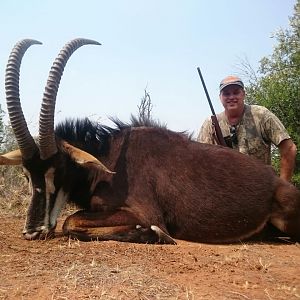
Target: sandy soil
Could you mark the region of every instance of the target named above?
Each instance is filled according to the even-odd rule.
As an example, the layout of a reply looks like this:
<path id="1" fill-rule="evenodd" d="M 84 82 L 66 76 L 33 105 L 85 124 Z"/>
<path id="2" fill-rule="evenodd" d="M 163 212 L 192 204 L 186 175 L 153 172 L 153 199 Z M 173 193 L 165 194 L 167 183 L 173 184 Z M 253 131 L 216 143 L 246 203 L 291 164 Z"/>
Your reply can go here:
<path id="1" fill-rule="evenodd" d="M 300 245 L 287 243 L 242 243 L 226 245 L 212 245 L 182 241 L 177 241 L 179 245 L 149 245 L 112 242 L 80 242 L 63 237 L 59 227 L 56 238 L 49 240 L 27 241 L 22 238 L 21 233 L 24 222 L 23 218 L 1 215 L 0 246 L 0 299 L 300 299 Z"/>

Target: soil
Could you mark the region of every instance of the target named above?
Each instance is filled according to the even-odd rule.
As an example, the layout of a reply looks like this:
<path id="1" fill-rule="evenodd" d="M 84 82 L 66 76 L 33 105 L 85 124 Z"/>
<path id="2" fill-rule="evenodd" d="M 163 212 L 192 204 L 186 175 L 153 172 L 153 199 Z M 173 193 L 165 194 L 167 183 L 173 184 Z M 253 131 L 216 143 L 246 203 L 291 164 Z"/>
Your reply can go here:
<path id="1" fill-rule="evenodd" d="M 241 243 L 225 245 L 214 245 L 181 241 L 177 240 L 178 245 L 157 245 L 124 243 L 111 241 L 105 242 L 81 242 L 63 237 L 61 233 L 61 219 L 55 238 L 48 240 L 25 241 L 21 235 L 24 219 L 16 216 L 2 215 L 0 234 L 0 299 L 188 299 L 300 299 L 300 244 L 281 241 L 270 243 L 263 242 Z"/>

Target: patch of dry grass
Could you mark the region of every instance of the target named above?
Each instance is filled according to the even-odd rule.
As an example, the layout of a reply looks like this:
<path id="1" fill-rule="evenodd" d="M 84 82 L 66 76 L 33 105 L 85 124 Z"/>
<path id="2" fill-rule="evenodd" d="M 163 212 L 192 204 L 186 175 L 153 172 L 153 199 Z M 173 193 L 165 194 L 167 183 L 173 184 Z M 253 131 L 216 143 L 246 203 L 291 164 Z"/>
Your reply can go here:
<path id="1" fill-rule="evenodd" d="M 24 175 L 20 167 L 4 166 L 0 166 L 0 215 L 6 215 L 21 216 L 25 215 L 28 204 L 30 197 L 28 185 L 27 180 Z"/>

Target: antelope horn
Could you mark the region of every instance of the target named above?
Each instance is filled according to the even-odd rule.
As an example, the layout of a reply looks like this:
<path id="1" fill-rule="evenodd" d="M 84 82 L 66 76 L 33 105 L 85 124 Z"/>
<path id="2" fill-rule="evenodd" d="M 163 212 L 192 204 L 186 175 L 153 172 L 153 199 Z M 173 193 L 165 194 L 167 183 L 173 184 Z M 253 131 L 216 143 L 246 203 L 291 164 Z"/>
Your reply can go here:
<path id="1" fill-rule="evenodd" d="M 12 50 L 9 57 L 6 69 L 5 78 L 6 99 L 10 122 L 23 158 L 24 159 L 30 159 L 38 148 L 35 142 L 28 129 L 26 121 L 24 117 L 20 101 L 19 90 L 19 83 L 20 67 L 22 59 L 26 51 L 31 45 L 36 44 L 42 44 L 41 42 L 31 39 L 23 39 L 16 44 Z"/>
<path id="2" fill-rule="evenodd" d="M 58 89 L 63 72 L 67 62 L 71 55 L 80 47 L 87 44 L 102 45 L 94 40 L 79 38 L 70 41 L 63 47 L 54 62 L 51 68 L 48 78 L 43 97 L 41 110 L 40 114 L 39 125 L 39 141 L 40 153 L 41 159 L 45 160 L 49 158 L 57 152 L 57 147 L 55 138 L 54 127 L 54 116 L 56 100 Z"/>

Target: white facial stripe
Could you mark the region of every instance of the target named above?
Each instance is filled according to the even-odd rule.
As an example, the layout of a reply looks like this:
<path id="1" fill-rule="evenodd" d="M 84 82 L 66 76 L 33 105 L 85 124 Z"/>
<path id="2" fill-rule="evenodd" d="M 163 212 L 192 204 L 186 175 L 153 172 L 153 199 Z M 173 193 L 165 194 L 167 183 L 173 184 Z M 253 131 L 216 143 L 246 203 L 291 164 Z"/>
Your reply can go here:
<path id="1" fill-rule="evenodd" d="M 46 200 L 45 213 L 44 224 L 49 224 L 50 206 L 50 194 L 54 194 L 55 190 L 54 181 L 54 176 L 55 168 L 52 167 L 48 169 L 48 170 L 45 174 L 45 180 L 46 196 L 45 194 Z"/>
<path id="2" fill-rule="evenodd" d="M 50 223 L 53 228 L 56 224 L 57 219 L 61 211 L 64 207 L 66 203 L 68 195 L 69 194 L 65 193 L 62 189 L 60 189 L 57 195 L 54 206 L 51 212 L 50 219 Z"/>

